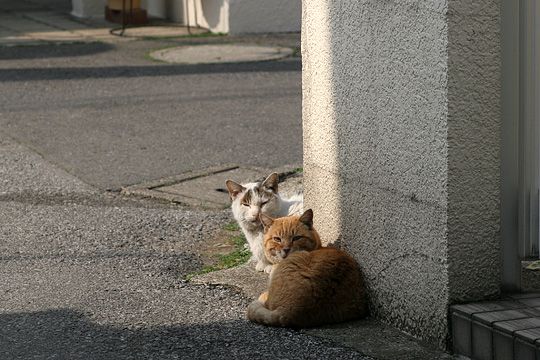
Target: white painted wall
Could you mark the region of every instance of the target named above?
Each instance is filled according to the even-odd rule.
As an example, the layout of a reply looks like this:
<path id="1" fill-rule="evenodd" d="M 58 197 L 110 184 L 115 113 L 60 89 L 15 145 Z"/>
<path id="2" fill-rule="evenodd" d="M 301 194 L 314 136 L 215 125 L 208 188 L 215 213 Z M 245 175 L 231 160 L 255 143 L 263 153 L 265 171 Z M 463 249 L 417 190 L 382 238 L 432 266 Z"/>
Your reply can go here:
<path id="1" fill-rule="evenodd" d="M 142 0 L 141 3 L 142 8 L 146 9 L 149 16 L 166 19 L 176 22 L 183 23 L 184 21 L 184 0 Z M 72 15 L 81 18 L 99 17 L 104 18 L 104 9 L 108 0 L 72 0 Z"/>
<path id="2" fill-rule="evenodd" d="M 232 34 L 255 33 L 290 32 L 299 32 L 301 27 L 301 0 L 142 0 L 142 7 L 147 9 L 149 16 L 167 19 L 177 22 L 206 28 L 215 33 L 227 33 Z M 94 17 L 103 17 L 106 0 L 72 0 L 73 8 L 72 15 L 83 18 Z"/>
<path id="3" fill-rule="evenodd" d="M 104 17 L 105 10 L 106 0 L 72 0 L 72 10 L 71 15 L 82 18 L 99 17 Z"/>
<path id="4" fill-rule="evenodd" d="M 185 4 L 190 25 L 197 25 L 206 28 L 215 33 L 227 33 L 231 34 L 254 33 L 287 32 L 299 32 L 301 27 L 301 0 L 185 0 Z"/>
<path id="5" fill-rule="evenodd" d="M 184 21 L 184 0 L 141 0 L 141 7 L 147 10 L 148 16 L 158 18 L 166 19 L 174 22 L 183 23 Z"/>
<path id="6" fill-rule="evenodd" d="M 187 23 L 191 26 L 198 26 L 209 29 L 211 32 L 218 33 L 229 33 L 229 8 L 230 0 L 184 0 L 184 8 L 185 10 Z"/>
<path id="7" fill-rule="evenodd" d="M 250 33 L 285 32 L 299 32 L 301 27 L 301 15 L 302 7 L 301 0 L 230 0 L 229 23 L 229 34 Z"/>
<path id="8" fill-rule="evenodd" d="M 141 2 L 141 6 L 142 8 L 147 10 L 148 17 L 149 16 L 160 18 L 167 18 L 167 1 L 165 0 L 142 0 Z"/>

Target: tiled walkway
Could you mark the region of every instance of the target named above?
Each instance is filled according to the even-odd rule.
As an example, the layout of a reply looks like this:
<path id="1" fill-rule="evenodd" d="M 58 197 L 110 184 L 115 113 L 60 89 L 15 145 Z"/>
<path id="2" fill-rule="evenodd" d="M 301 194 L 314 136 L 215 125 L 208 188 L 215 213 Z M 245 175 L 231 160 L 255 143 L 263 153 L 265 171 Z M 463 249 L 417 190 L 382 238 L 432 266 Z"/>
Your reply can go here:
<path id="1" fill-rule="evenodd" d="M 511 295 L 500 301 L 475 303 L 451 306 L 452 331 L 454 351 L 456 354 L 466 356 L 472 359 L 487 360 L 519 360 L 540 360 L 540 293 Z"/>

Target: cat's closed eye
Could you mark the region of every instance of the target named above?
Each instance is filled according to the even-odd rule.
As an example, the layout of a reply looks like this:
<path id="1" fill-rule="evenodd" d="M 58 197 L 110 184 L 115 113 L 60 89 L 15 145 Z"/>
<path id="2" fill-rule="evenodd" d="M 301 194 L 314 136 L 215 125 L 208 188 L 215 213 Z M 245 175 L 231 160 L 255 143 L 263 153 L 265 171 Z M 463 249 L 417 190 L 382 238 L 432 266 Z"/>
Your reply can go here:
<path id="1" fill-rule="evenodd" d="M 265 201 L 261 203 L 261 207 L 265 205 L 270 201 L 268 200 L 266 201 Z"/>
<path id="2" fill-rule="evenodd" d="M 271 238 L 273 239 L 273 241 L 277 242 L 281 242 L 281 238 L 273 236 L 275 237 Z"/>
<path id="3" fill-rule="evenodd" d="M 246 203 L 242 203 L 243 207 L 244 206 L 250 207 L 250 204 Z"/>
<path id="4" fill-rule="evenodd" d="M 296 241 L 301 239 L 304 237 L 302 236 L 294 236 L 292 239 L 292 241 Z"/>

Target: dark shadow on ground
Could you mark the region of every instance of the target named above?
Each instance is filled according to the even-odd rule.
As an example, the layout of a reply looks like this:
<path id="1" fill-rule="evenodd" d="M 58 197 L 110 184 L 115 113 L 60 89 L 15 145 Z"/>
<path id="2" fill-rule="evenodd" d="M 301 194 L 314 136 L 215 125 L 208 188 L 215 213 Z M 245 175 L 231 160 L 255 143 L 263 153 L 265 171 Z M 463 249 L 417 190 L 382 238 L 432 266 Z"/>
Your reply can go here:
<path id="1" fill-rule="evenodd" d="M 114 45 L 100 42 L 94 42 L 90 47 L 89 43 L 67 44 L 59 44 L 51 46 L 29 46 L 7 47 L 3 47 L 0 53 L 0 60 L 34 59 L 70 57 L 74 57 L 92 55 L 109 51 L 114 49 Z"/>
<path id="2" fill-rule="evenodd" d="M 92 321 L 87 314 L 69 309 L 60 309 L 47 311 L 0 314 L 0 359 L 90 359 L 94 360 L 151 359 L 267 359 L 318 358 L 318 356 L 337 358 L 361 358 L 359 354 L 347 349 L 333 347 L 328 342 L 307 337 L 291 330 L 265 328 L 248 323 L 247 320 L 235 320 L 224 322 L 195 325 L 178 325 L 146 327 L 128 327 L 101 325 Z M 326 348 L 321 355 L 322 346 Z"/>
<path id="3" fill-rule="evenodd" d="M 223 73 L 262 72 L 291 72 L 301 71 L 301 61 L 297 59 L 292 60 L 242 63 L 218 64 L 184 65 L 164 65 L 142 66 L 81 67 L 26 68 L 22 69 L 0 69 L 0 81 L 28 81 L 51 80 L 68 80 L 96 78 L 122 78 L 183 75 L 200 74 Z"/>

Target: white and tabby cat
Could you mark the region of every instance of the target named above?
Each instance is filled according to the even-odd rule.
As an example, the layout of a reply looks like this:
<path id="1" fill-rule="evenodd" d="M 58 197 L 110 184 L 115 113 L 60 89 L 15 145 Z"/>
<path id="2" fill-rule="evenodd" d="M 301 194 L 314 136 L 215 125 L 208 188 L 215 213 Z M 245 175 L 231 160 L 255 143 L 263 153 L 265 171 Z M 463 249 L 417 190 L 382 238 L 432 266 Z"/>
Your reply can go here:
<path id="1" fill-rule="evenodd" d="M 233 216 L 240 226 L 248 242 L 252 254 L 252 258 L 256 263 L 256 270 L 261 271 L 270 272 L 273 265 L 269 263 L 264 254 L 263 241 L 263 228 L 259 217 L 261 213 L 271 217 L 281 217 L 291 215 L 301 215 L 303 208 L 303 197 L 301 194 L 295 195 L 288 199 L 281 198 L 278 192 L 278 183 L 279 177 L 277 173 L 271 173 L 264 181 L 251 183 L 240 184 L 230 180 L 225 181 L 232 201 L 232 208 Z"/>

